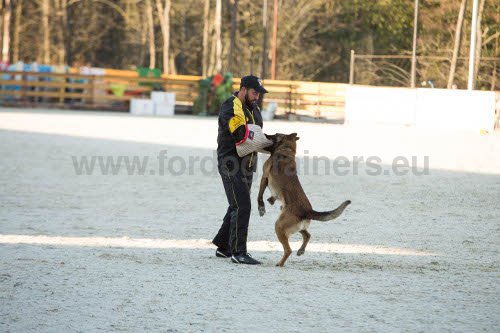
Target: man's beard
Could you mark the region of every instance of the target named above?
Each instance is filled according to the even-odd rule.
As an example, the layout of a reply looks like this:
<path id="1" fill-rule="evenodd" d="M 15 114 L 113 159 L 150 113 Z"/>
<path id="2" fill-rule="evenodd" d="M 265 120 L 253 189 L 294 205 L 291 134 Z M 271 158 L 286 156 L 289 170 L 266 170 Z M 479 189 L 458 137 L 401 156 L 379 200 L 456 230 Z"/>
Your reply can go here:
<path id="1" fill-rule="evenodd" d="M 250 102 L 248 98 L 248 91 L 245 95 L 245 104 L 248 106 L 246 107 L 253 108 L 253 102 Z"/>

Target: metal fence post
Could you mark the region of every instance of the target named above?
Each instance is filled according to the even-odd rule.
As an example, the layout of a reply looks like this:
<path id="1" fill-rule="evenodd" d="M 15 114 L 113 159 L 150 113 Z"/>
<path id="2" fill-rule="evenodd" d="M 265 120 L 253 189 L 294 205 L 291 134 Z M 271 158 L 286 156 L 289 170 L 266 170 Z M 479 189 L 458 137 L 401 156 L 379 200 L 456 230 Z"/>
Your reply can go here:
<path id="1" fill-rule="evenodd" d="M 415 89 L 416 69 L 416 61 L 417 63 L 416 54 L 417 41 L 418 21 L 418 13 L 419 1 L 415 0 L 414 17 L 413 43 L 412 54 L 411 70 L 410 87 Z"/>

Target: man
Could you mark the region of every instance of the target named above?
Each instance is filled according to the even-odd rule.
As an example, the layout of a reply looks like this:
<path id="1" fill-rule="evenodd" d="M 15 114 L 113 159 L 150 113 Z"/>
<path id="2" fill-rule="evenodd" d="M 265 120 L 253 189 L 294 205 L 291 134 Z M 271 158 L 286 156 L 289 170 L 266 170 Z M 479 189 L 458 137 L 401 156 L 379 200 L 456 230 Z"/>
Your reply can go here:
<path id="1" fill-rule="evenodd" d="M 223 220 L 222 226 L 212 242 L 217 247 L 216 257 L 231 257 L 231 262 L 243 264 L 260 264 L 260 262 L 249 255 L 246 248 L 249 221 L 251 210 L 250 192 L 253 175 L 257 167 L 257 152 L 253 152 L 243 157 L 238 156 L 236 146 L 246 141 L 249 134 L 247 124 L 256 124 L 262 128 L 263 124 L 262 117 L 256 102 L 260 96 L 267 92 L 258 77 L 251 75 L 242 78 L 239 91 L 225 101 L 220 108 L 218 120 L 218 136 L 217 141 L 218 169 L 222 179 L 229 206 Z"/>

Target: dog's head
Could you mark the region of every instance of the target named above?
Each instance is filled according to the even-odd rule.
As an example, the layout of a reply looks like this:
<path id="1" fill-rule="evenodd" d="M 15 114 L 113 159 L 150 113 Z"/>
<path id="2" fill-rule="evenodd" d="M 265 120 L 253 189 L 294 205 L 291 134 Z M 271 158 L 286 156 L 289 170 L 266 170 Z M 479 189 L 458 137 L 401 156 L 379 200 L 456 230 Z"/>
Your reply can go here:
<path id="1" fill-rule="evenodd" d="M 297 135 L 297 133 L 287 134 L 277 133 L 273 135 L 265 135 L 269 140 L 273 141 L 273 144 L 265 149 L 272 153 L 278 150 L 291 150 L 295 155 L 296 151 L 296 141 L 300 139 Z"/>

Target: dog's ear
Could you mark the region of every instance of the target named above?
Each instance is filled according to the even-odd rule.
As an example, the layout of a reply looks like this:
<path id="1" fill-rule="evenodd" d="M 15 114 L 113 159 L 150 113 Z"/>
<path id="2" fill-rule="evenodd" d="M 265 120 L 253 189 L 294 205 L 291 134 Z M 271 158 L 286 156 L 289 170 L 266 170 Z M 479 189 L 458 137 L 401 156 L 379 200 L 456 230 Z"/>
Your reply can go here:
<path id="1" fill-rule="evenodd" d="M 276 134 L 272 135 L 265 134 L 266 138 L 273 141 L 275 144 L 280 142 L 288 135 L 280 133 L 274 133 Z"/>
<path id="2" fill-rule="evenodd" d="M 264 134 L 268 140 L 270 140 L 274 142 L 278 141 L 277 140 L 277 136 L 276 134 L 272 135 Z"/>

